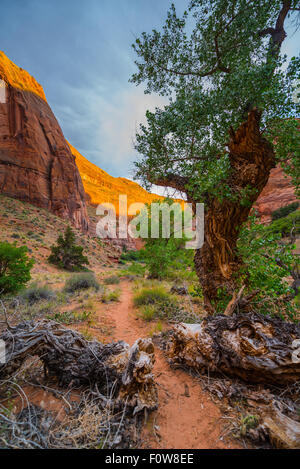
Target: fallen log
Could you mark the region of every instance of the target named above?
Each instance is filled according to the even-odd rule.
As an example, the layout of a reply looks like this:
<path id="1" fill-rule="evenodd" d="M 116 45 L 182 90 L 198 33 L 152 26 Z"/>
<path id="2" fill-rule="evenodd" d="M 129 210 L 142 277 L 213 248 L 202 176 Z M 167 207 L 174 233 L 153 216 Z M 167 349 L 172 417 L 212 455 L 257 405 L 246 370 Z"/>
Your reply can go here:
<path id="1" fill-rule="evenodd" d="M 132 347 L 122 341 L 108 344 L 103 344 L 97 341 L 87 341 L 81 334 L 76 331 L 68 329 L 53 321 L 42 320 L 38 322 L 25 322 L 4 331 L 0 338 L 5 344 L 6 363 L 0 365 L 0 379 L 12 376 L 29 357 L 38 356 L 43 364 L 45 375 L 57 378 L 60 386 L 67 387 L 83 385 L 96 388 L 99 395 L 114 400 L 114 405 L 121 405 L 135 414 L 145 409 L 149 411 L 157 408 L 158 399 L 156 386 L 153 378 L 152 371 L 154 363 L 154 348 L 151 339 L 138 339 Z"/>
<path id="2" fill-rule="evenodd" d="M 300 325 L 285 322 L 278 318 L 273 318 L 253 313 L 246 314 L 236 314 L 230 317 L 222 315 L 206 317 L 200 324 L 180 324 L 175 326 L 171 332 L 169 341 L 167 345 L 167 352 L 171 363 L 190 367 L 198 372 L 212 372 L 225 374 L 231 377 L 238 377 L 247 382 L 256 383 L 274 384 L 282 386 L 300 380 L 300 361 L 295 351 L 295 341 L 300 338 Z"/>
<path id="3" fill-rule="evenodd" d="M 274 408 L 270 414 L 265 415 L 263 422 L 263 427 L 267 430 L 271 442 L 274 447 L 280 449 L 300 449 L 300 423 L 290 418 L 282 413 L 277 409 Z"/>

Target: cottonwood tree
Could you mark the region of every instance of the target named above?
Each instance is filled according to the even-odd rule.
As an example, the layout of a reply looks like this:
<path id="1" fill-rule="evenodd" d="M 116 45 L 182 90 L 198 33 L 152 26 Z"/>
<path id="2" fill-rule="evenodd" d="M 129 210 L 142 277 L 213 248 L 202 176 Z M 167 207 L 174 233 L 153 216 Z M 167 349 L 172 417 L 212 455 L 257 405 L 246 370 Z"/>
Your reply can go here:
<path id="1" fill-rule="evenodd" d="M 136 148 L 142 157 L 136 162 L 136 177 L 144 182 L 146 187 L 152 184 L 173 188 L 186 194 L 187 200 L 192 203 L 205 202 L 205 241 L 203 247 L 195 252 L 195 266 L 202 288 L 207 309 L 210 313 L 221 289 L 232 295 L 237 290 L 239 273 L 244 266 L 235 248 L 241 227 L 248 217 L 252 206 L 267 183 L 271 169 L 279 162 L 292 177 L 295 185 L 299 182 L 299 135 L 295 117 L 300 108 L 295 99 L 295 91 L 299 77 L 300 58 L 292 58 L 289 64 L 282 52 L 282 45 L 286 37 L 285 24 L 290 21 L 292 29 L 297 28 L 299 20 L 299 1 L 291 0 L 192 0 L 181 18 L 172 4 L 162 30 L 143 33 L 133 46 L 138 57 L 136 63 L 138 70 L 130 80 L 137 84 L 145 82 L 146 93 L 156 92 L 169 98 L 169 104 L 161 109 L 146 113 L 147 125 L 141 125 L 136 137 Z"/>

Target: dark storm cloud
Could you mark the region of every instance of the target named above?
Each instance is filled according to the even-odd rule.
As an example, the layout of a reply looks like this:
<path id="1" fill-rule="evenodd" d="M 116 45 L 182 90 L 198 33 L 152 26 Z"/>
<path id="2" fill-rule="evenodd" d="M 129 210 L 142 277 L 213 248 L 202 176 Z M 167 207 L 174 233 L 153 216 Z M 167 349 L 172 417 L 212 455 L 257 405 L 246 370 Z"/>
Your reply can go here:
<path id="1" fill-rule="evenodd" d="M 146 109 L 163 104 L 163 99 L 157 96 L 144 95 L 141 87 L 137 88 L 127 81 L 135 70 L 134 55 L 130 47 L 136 36 L 155 27 L 159 28 L 163 23 L 171 0 L 0 0 L 0 50 L 4 51 L 10 59 L 33 75 L 43 86 L 49 103 L 60 123 L 67 139 L 87 158 L 114 176 L 127 176 L 135 158 L 132 141 L 136 127 L 143 118 Z M 297 39 L 295 35 L 285 46 L 289 55 L 296 54 Z M 187 0 L 178 0 L 174 2 L 181 13 L 186 6 Z"/>

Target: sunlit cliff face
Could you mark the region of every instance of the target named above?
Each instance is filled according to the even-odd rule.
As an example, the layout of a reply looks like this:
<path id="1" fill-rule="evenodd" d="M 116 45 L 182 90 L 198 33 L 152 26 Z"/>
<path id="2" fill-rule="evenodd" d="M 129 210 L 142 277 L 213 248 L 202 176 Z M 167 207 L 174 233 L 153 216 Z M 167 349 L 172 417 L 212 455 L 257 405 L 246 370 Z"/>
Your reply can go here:
<path id="1" fill-rule="evenodd" d="M 79 170 L 83 183 L 85 191 L 88 195 L 92 204 L 98 205 L 104 203 L 110 203 L 114 205 L 117 213 L 119 213 L 119 195 L 127 195 L 128 208 L 133 203 L 150 203 L 155 200 L 163 199 L 163 197 L 148 192 L 136 183 L 125 178 L 117 178 L 111 176 L 100 168 L 90 162 L 84 157 L 69 143 L 70 148 L 72 153 L 75 157 L 77 166 Z"/>
<path id="2" fill-rule="evenodd" d="M 16 88 L 26 91 L 30 91 L 34 93 L 46 101 L 46 97 L 43 89 L 41 85 L 26 71 L 16 65 L 0 50 L 0 75 L 7 83 Z"/>
<path id="3" fill-rule="evenodd" d="M 67 142 L 73 155 L 81 176 L 85 191 L 88 195 L 88 198 L 91 203 L 96 205 L 104 203 L 110 203 L 114 205 L 118 214 L 119 212 L 119 194 L 127 195 L 128 202 L 128 206 L 133 203 L 148 203 L 158 199 L 163 199 L 163 197 L 149 193 L 136 183 L 124 178 L 116 178 L 111 176 L 100 168 L 90 162 L 85 158 L 68 142 Z M 47 102 L 45 94 L 41 85 L 26 71 L 14 64 L 4 53 L 0 51 L 0 76 L 8 84 L 15 88 L 33 93 Z"/>

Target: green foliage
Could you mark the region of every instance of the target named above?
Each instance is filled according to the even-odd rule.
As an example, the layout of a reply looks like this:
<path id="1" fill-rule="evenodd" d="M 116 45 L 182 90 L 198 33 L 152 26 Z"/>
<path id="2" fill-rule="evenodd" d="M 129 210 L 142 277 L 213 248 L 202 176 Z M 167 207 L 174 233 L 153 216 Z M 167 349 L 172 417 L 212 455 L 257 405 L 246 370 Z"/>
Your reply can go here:
<path id="1" fill-rule="evenodd" d="M 20 295 L 19 295 L 22 300 L 25 301 L 31 305 L 32 305 L 41 301 L 49 301 L 53 300 L 56 296 L 55 292 L 44 286 L 39 286 L 35 284 L 28 286 L 30 287 L 25 290 L 21 291 Z"/>
<path id="2" fill-rule="evenodd" d="M 143 319 L 147 321 L 150 321 L 154 319 L 168 319 L 175 315 L 179 310 L 178 302 L 176 297 L 167 292 L 162 286 L 158 286 L 151 288 L 143 288 L 134 295 L 134 305 L 140 307 L 140 314 Z"/>
<path id="3" fill-rule="evenodd" d="M 178 322 L 193 323 L 198 322 L 200 318 L 194 314 L 182 309 L 176 296 L 171 294 L 162 286 L 154 286 L 152 287 L 145 287 L 138 290 L 134 296 L 134 305 L 138 307 L 139 311 L 138 315 L 147 321 L 151 321 L 155 319 L 178 321 Z"/>
<path id="4" fill-rule="evenodd" d="M 143 252 L 141 251 L 135 251 L 131 250 L 129 251 L 125 251 L 121 254 L 120 259 L 122 261 L 126 261 L 124 262 L 131 261 L 143 261 Z"/>
<path id="5" fill-rule="evenodd" d="M 125 277 L 129 278 L 136 277 L 144 277 L 145 273 L 145 268 L 143 265 L 134 263 L 124 269 L 120 270 L 118 274 L 121 277 Z"/>
<path id="6" fill-rule="evenodd" d="M 64 289 L 67 293 L 73 293 L 78 291 L 87 289 L 92 288 L 96 290 L 97 291 L 99 290 L 100 286 L 96 279 L 94 274 L 89 272 L 87 273 L 80 273 L 72 275 L 69 279 L 67 279 Z"/>
<path id="7" fill-rule="evenodd" d="M 299 206 L 299 204 L 297 201 L 286 206 L 280 208 L 272 212 L 271 217 L 272 215 L 272 221 L 285 217 L 296 210 Z"/>
<path id="8" fill-rule="evenodd" d="M 292 230 L 295 235 L 300 233 L 300 211 L 298 210 L 291 213 L 284 218 L 280 218 L 276 220 L 266 227 L 265 231 L 271 234 L 280 234 L 282 238 L 285 236 L 289 236 Z"/>
<path id="9" fill-rule="evenodd" d="M 121 289 L 117 289 L 113 291 L 105 291 L 102 295 L 101 300 L 103 303 L 118 302 L 120 298 L 121 293 Z"/>
<path id="10" fill-rule="evenodd" d="M 186 256 L 186 252 L 183 248 L 186 238 L 178 232 L 178 226 L 182 227 L 183 213 L 179 203 L 167 216 L 168 208 L 174 204 L 173 200 L 167 199 L 163 201 L 158 200 L 147 206 L 141 218 L 141 223 L 146 223 L 147 229 L 144 234 L 144 240 L 145 244 L 143 252 L 143 258 L 149 273 L 149 278 L 161 279 L 167 276 L 168 270 L 172 264 L 174 265 L 175 261 L 180 262 L 184 262 Z M 164 216 L 164 207 L 166 211 Z M 153 236 L 155 232 L 157 237 Z"/>
<path id="11" fill-rule="evenodd" d="M 30 272 L 35 261 L 28 257 L 28 250 L 26 246 L 18 247 L 16 245 L 5 242 L 0 242 L 0 295 L 12 294 L 17 292 L 22 289 L 31 278 Z"/>
<path id="12" fill-rule="evenodd" d="M 282 304 L 282 300 L 290 295 L 291 289 L 285 279 L 289 275 L 297 261 L 292 250 L 296 247 L 292 245 L 278 244 L 281 238 L 281 234 L 275 234 L 269 231 L 268 227 L 258 224 L 255 217 L 251 217 L 248 223 L 245 224 L 240 234 L 238 245 L 238 252 L 241 255 L 248 272 L 241 272 L 240 279 L 241 284 L 246 283 L 249 291 L 259 290 L 258 294 L 255 298 L 256 307 L 263 313 L 280 312 L 280 310 L 286 308 L 289 315 L 293 315 L 293 306 L 289 303 Z M 219 307 L 225 307 L 229 299 L 227 297 L 223 306 L 220 302 Z"/>
<path id="13" fill-rule="evenodd" d="M 136 84 L 145 83 L 147 93 L 155 92 L 169 97 L 169 103 L 162 109 L 146 113 L 147 124 L 141 124 L 136 137 L 136 148 L 142 157 L 136 164 L 136 178 L 142 180 L 147 188 L 153 182 L 188 192 L 191 199 L 201 201 L 210 196 L 240 200 L 242 205 L 247 203 L 248 194 L 257 188 L 245 186 L 243 193 L 235 194 L 227 182 L 230 171 L 230 163 L 226 147 L 229 129 L 236 129 L 247 117 L 248 111 L 256 106 L 262 113 L 261 126 L 270 143 L 275 143 L 276 159 L 281 162 L 286 172 L 292 176 L 295 185 L 299 185 L 300 159 L 300 148 L 298 122 L 294 118 L 299 112 L 300 105 L 294 98 L 300 71 L 300 58 L 294 57 L 286 65 L 286 57 L 280 54 L 281 43 L 274 43 L 270 35 L 279 17 L 285 21 L 281 0 L 261 0 L 257 1 L 239 0 L 192 0 L 182 18 L 178 16 L 174 4 L 169 10 L 166 21 L 161 31 L 153 30 L 149 33 L 143 32 L 133 46 L 137 56 L 137 71 L 130 80 Z M 296 6 L 297 0 L 292 0 L 290 7 Z M 288 17 L 297 14 L 290 10 Z"/>
<path id="14" fill-rule="evenodd" d="M 113 275 L 113 276 L 108 277 L 104 279 L 104 283 L 107 285 L 119 284 L 120 283 L 120 279 L 117 275 Z"/>
<path id="15" fill-rule="evenodd" d="M 71 228 L 67 226 L 64 236 L 60 235 L 57 240 L 57 245 L 51 246 L 51 254 L 48 259 L 49 262 L 61 268 L 71 271 L 78 271 L 87 269 L 84 266 L 89 264 L 88 258 L 83 255 L 83 247 L 75 244 L 75 235 Z"/>
<path id="16" fill-rule="evenodd" d="M 255 415 L 248 414 L 240 419 L 240 433 L 242 437 L 245 437 L 246 436 L 248 431 L 257 427 L 259 424 L 260 419 L 259 416 Z"/>
<path id="17" fill-rule="evenodd" d="M 94 313 L 90 311 L 86 312 L 86 311 L 81 312 L 71 311 L 66 311 L 64 312 L 56 312 L 51 315 L 47 315 L 47 318 L 67 325 L 88 321 L 90 322 L 92 317 Z"/>
<path id="18" fill-rule="evenodd" d="M 151 305 L 146 305 L 141 308 L 139 316 L 146 321 L 151 321 L 157 317 L 161 316 L 160 315 L 160 309 L 158 309 L 157 305 L 153 305 L 155 304 Z"/>
<path id="19" fill-rule="evenodd" d="M 159 303 L 161 304 L 168 303 L 174 300 L 174 297 L 167 292 L 164 287 L 160 286 L 149 288 L 144 288 L 137 292 L 134 297 L 134 302 L 135 306 L 141 306 L 155 304 Z"/>

